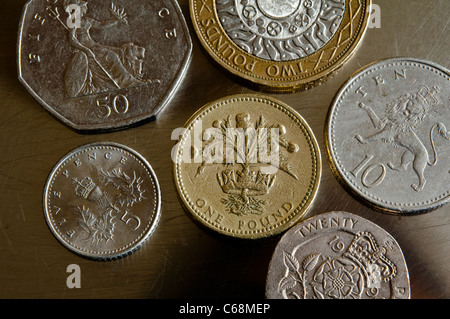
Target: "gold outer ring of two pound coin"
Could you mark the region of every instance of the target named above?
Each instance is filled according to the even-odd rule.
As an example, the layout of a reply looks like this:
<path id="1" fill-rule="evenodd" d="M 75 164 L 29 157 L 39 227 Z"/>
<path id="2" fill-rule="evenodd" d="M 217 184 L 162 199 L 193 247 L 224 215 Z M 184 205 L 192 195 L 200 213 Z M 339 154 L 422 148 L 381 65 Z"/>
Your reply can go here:
<path id="1" fill-rule="evenodd" d="M 207 104 L 197 111 L 186 123 L 184 131 L 174 149 L 173 166 L 175 185 L 184 208 L 195 221 L 215 233 L 241 239 L 258 239 L 272 237 L 282 233 L 300 221 L 308 212 L 318 191 L 322 170 L 320 148 L 311 129 L 303 118 L 291 107 L 273 98 L 256 94 L 240 94 L 226 97 Z M 263 159 L 263 154 L 274 160 Z"/>
<path id="2" fill-rule="evenodd" d="M 331 39 L 320 49 L 311 55 L 289 61 L 272 61 L 263 59 L 250 54 L 243 50 L 230 39 L 220 22 L 216 7 L 216 0 L 190 0 L 190 12 L 194 28 L 199 39 L 204 48 L 216 62 L 235 76 L 257 86 L 261 90 L 269 92 L 291 92 L 309 89 L 322 83 L 337 72 L 348 60 L 359 46 L 367 28 L 370 17 L 371 0 L 347 0 L 341 23 Z"/>

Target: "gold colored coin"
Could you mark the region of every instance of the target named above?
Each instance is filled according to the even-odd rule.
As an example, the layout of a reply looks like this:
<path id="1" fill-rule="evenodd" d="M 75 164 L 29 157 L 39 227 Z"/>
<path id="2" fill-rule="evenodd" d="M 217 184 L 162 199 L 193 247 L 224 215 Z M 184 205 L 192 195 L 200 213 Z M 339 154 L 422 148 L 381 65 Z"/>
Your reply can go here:
<path id="1" fill-rule="evenodd" d="M 246 239 L 254 239 L 270 237 L 284 232 L 302 219 L 309 209 L 319 188 L 322 167 L 320 149 L 312 131 L 303 118 L 292 108 L 273 98 L 260 95 L 248 94 L 225 97 L 206 105 L 196 112 L 186 124 L 173 153 L 175 183 L 183 205 L 194 219 L 207 228 L 223 235 Z"/>
<path id="2" fill-rule="evenodd" d="M 371 0 L 342 0 L 338 1 L 320 0 L 281 0 L 276 2 L 272 0 L 190 0 L 190 10 L 194 28 L 203 46 L 213 59 L 232 74 L 259 86 L 260 89 L 268 91 L 292 91 L 309 88 L 322 82 L 340 68 L 356 50 L 367 28 L 370 12 Z"/>

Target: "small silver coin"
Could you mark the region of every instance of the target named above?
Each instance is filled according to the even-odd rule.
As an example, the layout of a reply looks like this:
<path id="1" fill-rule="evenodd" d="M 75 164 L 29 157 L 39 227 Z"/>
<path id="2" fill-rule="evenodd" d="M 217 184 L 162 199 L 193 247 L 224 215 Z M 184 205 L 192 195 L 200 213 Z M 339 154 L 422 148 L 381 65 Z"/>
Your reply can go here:
<path id="1" fill-rule="evenodd" d="M 192 44 L 186 23 L 178 3 L 174 0 L 133 1 L 117 0 L 110 1 L 92 0 L 58 0 L 54 1 L 32 0 L 25 5 L 18 35 L 18 67 L 19 79 L 30 93 L 53 115 L 67 125 L 78 131 L 104 131 L 120 129 L 155 117 L 169 103 L 184 75 L 191 56 Z"/>
<path id="2" fill-rule="evenodd" d="M 338 93 L 330 109 L 326 132 L 328 156 L 334 173 L 346 188 L 369 206 L 387 213 L 410 215 L 431 211 L 447 203 L 450 196 L 450 168 L 448 159 L 450 155 L 450 81 L 450 72 L 443 67 L 423 60 L 407 58 L 394 58 L 375 63 L 363 69 L 351 78 Z"/>
<path id="3" fill-rule="evenodd" d="M 137 152 L 125 146 L 113 143 L 99 143 L 82 146 L 71 152 L 62 158 L 52 171 L 45 186 L 43 201 L 45 218 L 51 231 L 61 243 L 76 254 L 92 259 L 105 260 L 113 260 L 130 254 L 139 248 L 151 235 L 157 226 L 160 218 L 161 195 L 157 177 L 148 162 Z"/>
<path id="4" fill-rule="evenodd" d="M 410 286 L 408 270 L 401 250 L 395 239 L 382 228 L 367 220 L 356 215 L 345 212 L 330 212 L 313 217 L 292 228 L 282 237 L 275 250 L 269 267 L 266 285 L 266 298 L 271 299 L 410 299 Z"/>

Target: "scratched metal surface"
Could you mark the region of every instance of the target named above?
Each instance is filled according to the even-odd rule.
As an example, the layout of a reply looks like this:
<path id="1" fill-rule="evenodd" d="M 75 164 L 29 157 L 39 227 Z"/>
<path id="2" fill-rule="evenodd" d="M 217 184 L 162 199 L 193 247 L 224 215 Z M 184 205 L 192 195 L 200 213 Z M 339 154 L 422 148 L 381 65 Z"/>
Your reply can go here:
<path id="1" fill-rule="evenodd" d="M 179 0 L 193 36 L 194 48 L 192 62 L 179 91 L 158 120 L 124 131 L 98 135 L 80 135 L 57 121 L 38 104 L 18 82 L 16 67 L 16 33 L 25 0 L 15 1 L 2 0 L 0 4 L 0 220 L 0 298 L 263 298 L 268 264 L 278 239 L 253 243 L 224 239 L 205 232 L 196 225 L 184 211 L 177 197 L 173 181 L 170 156 L 172 147 L 171 134 L 174 129 L 182 126 L 195 111 L 207 102 L 231 94 L 255 91 L 238 83 L 209 60 L 200 46 L 191 26 L 187 0 Z M 161 222 L 153 236 L 142 249 L 130 256 L 114 262 L 95 262 L 78 257 L 63 247 L 53 236 L 46 224 L 42 210 L 42 193 L 47 176 L 57 161 L 70 150 L 83 144 L 99 141 L 109 141 L 128 145 L 144 155 L 153 167 L 160 181 L 163 201 Z M 381 29 L 369 29 L 359 50 L 338 74 L 321 86 L 308 91 L 274 96 L 294 107 L 311 125 L 323 150 L 323 132 L 327 110 L 336 91 L 351 74 L 364 65 L 384 58 L 407 56 L 427 59 L 449 68 L 448 52 L 450 48 L 448 16 L 450 1 L 375 0 L 381 9 Z M 318 196 L 308 216 L 334 210 L 343 210 L 357 214 L 380 225 L 395 237 L 402 248 L 410 271 L 412 298 L 450 298 L 450 205 L 424 215 L 403 217 L 382 214 L 360 204 L 341 187 L 332 174 L 325 158 L 324 162 L 322 182 Z M 67 289 L 66 284 L 66 267 L 71 264 L 79 264 L 82 274 L 81 289 Z"/>

